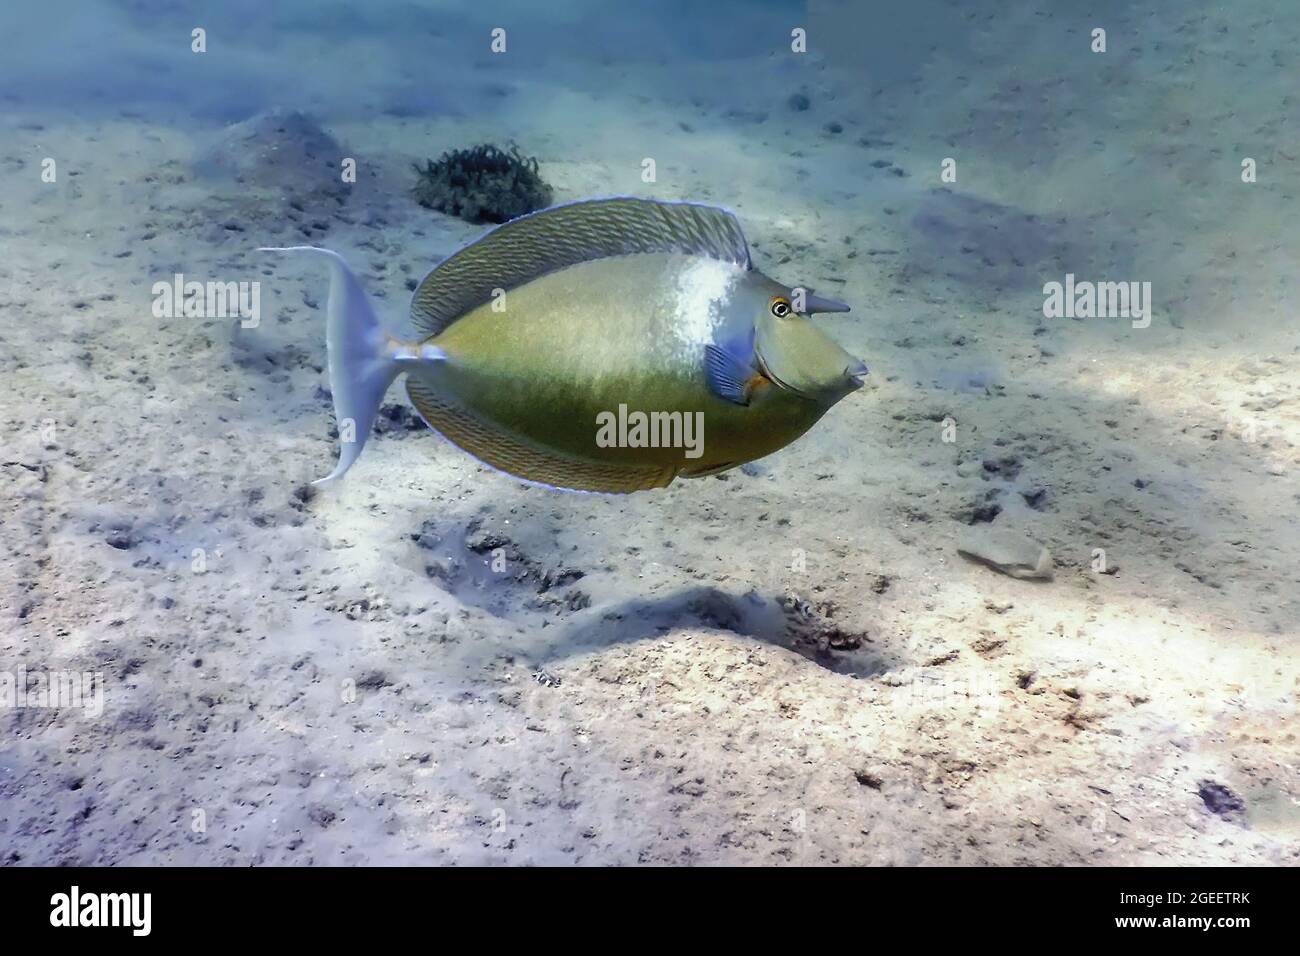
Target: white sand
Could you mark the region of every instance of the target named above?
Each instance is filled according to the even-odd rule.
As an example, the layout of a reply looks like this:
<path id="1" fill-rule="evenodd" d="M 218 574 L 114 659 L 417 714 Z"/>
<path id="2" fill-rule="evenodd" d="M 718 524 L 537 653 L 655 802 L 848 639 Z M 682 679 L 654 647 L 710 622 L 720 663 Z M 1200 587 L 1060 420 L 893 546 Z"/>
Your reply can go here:
<path id="1" fill-rule="evenodd" d="M 878 90 L 865 72 L 784 53 L 780 33 L 760 53 L 699 65 L 556 54 L 541 70 L 528 40 L 559 43 L 586 20 L 511 28 L 522 66 L 499 66 L 477 52 L 431 92 L 458 105 L 436 117 L 387 115 L 377 108 L 418 66 L 375 59 L 382 37 L 314 51 L 324 67 L 300 85 L 302 100 L 359 161 L 360 183 L 314 239 L 345 254 L 396 327 L 414 279 L 481 230 L 421 209 L 407 198 L 411 161 L 482 140 L 514 139 L 537 156 L 560 201 L 614 193 L 719 202 L 738 212 L 764 271 L 854 304 L 853 314 L 818 319 L 873 375 L 804 439 L 755 468 L 625 499 L 552 493 L 492 473 L 422 429 L 376 436 L 344 483 L 303 503 L 295 490 L 333 467 L 323 328 L 325 272 L 312 262 L 256 256 L 254 246 L 304 240 L 273 198 L 194 177 L 190 163 L 221 124 L 142 110 L 44 108 L 17 94 L 0 103 L 0 546 L 0 669 L 103 671 L 105 712 L 0 710 L 0 849 L 5 863 L 1070 863 L 1300 863 L 1300 752 L 1295 723 L 1300 605 L 1300 354 L 1294 251 L 1300 247 L 1293 78 L 1300 23 L 1284 2 L 1107 16 L 1111 53 L 1086 54 L 1088 21 L 1006 15 L 967 22 L 960 49 L 942 50 L 917 79 Z M 1041 285 L 1068 270 L 1092 279 L 1151 281 L 1154 321 L 1043 319 Z M 1015 581 L 955 556 L 959 529 L 989 507 L 1056 557 L 1054 582 Z M 262 323 L 152 317 L 150 287 L 180 271 L 189 279 L 262 280 Z M 251 101 L 300 53 L 321 39 L 285 31 L 277 49 L 226 46 Z M 1216 814 L 1198 792 L 1208 780 L 1245 803 Z M 136 20 L 121 43 L 146 50 L 157 26 Z M 959 180 L 939 194 L 939 161 L 955 156 Z M 644 43 L 685 41 L 671 23 L 643 33 Z M 438 49 L 456 51 L 457 20 L 441 24 Z M 1240 183 L 1240 156 L 1259 160 L 1259 182 Z M 44 156 L 58 158 L 58 183 L 40 183 Z M 658 183 L 640 181 L 643 158 L 656 159 Z M 807 113 L 785 105 L 798 88 L 812 99 Z"/>

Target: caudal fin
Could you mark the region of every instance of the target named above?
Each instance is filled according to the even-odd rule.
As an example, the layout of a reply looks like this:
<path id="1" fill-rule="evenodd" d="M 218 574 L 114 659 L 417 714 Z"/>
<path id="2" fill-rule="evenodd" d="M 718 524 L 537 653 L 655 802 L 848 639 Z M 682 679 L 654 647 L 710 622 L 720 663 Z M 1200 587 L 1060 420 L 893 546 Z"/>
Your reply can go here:
<path id="1" fill-rule="evenodd" d="M 365 445 L 384 394 L 400 370 L 404 350 L 394 348 L 394 343 L 381 326 L 362 287 L 341 256 L 329 249 L 307 246 L 262 247 L 257 251 L 308 252 L 327 258 L 331 274 L 327 305 L 327 339 L 329 375 L 340 442 L 339 460 L 333 472 L 312 484 L 323 485 L 339 479 L 357 459 Z"/>

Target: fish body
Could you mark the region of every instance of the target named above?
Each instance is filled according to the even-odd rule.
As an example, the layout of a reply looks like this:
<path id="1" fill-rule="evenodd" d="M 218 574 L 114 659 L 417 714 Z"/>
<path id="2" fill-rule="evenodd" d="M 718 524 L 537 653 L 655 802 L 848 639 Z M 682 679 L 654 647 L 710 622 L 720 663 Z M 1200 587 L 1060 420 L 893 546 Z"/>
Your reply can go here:
<path id="1" fill-rule="evenodd" d="M 506 295 L 505 308 L 480 305 L 429 341 L 447 353 L 448 361 L 431 364 L 412 374 L 432 391 L 456 396 L 462 405 L 546 447 L 568 454 L 623 467 L 657 484 L 666 484 L 679 473 L 709 473 L 772 453 L 811 427 L 829 406 L 773 385 L 757 371 L 747 406 L 721 397 L 710 387 L 704 359 L 706 346 L 718 342 L 751 348 L 749 273 L 734 264 L 675 253 L 656 253 L 591 261 L 546 275 Z M 620 406 L 626 409 L 621 418 L 635 422 L 638 411 L 648 424 L 644 436 L 632 436 L 637 446 L 599 441 L 598 420 L 617 417 Z M 662 440 L 663 424 L 679 432 L 701 423 L 702 439 L 689 449 Z"/>
<path id="2" fill-rule="evenodd" d="M 776 282 L 753 268 L 738 223 L 724 210 L 691 204 L 614 198 L 571 204 L 509 222 L 444 261 L 416 288 L 410 316 L 421 337 L 407 342 L 383 334 L 358 283 L 336 255 L 329 307 L 330 369 L 339 421 L 353 420 L 353 449 L 344 445 L 334 480 L 355 460 L 387 383 L 405 371 L 408 396 L 429 426 L 485 463 L 526 480 L 566 489 L 625 492 L 665 486 L 677 478 L 714 474 L 774 452 L 804 434 L 840 398 L 857 388 L 866 369 L 805 318 L 810 311 L 842 311 L 846 308 Z"/>

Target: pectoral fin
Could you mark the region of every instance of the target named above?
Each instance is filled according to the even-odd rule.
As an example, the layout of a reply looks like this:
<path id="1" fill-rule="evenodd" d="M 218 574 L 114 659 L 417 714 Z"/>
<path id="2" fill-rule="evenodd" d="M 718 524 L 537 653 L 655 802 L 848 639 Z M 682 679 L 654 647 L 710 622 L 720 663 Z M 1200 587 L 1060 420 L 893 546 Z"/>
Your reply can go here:
<path id="1" fill-rule="evenodd" d="M 719 346 L 710 344 L 705 349 L 705 369 L 710 389 L 718 396 L 739 405 L 746 406 L 749 402 L 753 379 L 758 374 L 752 366 L 738 359 Z"/>

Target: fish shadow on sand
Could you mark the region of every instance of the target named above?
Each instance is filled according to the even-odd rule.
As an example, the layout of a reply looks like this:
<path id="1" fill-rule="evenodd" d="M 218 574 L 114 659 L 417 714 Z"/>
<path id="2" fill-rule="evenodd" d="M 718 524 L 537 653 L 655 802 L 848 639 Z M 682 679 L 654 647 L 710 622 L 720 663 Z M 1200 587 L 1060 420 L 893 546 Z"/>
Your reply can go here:
<path id="1" fill-rule="evenodd" d="M 948 278 L 968 289 L 977 289 L 988 295 L 1033 288 L 1044 268 L 1063 272 L 1060 264 L 1079 254 L 1064 216 L 1042 217 L 1007 206 L 943 188 L 929 190 L 917 204 L 909 225 L 916 240 L 908 244 L 907 274 Z"/>
<path id="2" fill-rule="evenodd" d="M 791 650 L 833 672 L 854 677 L 872 677 L 902 663 L 890 653 L 873 648 L 864 633 L 843 630 L 821 611 L 751 591 L 743 595 L 731 594 L 709 585 L 680 589 L 653 598 L 633 598 L 613 605 L 595 608 L 559 631 L 555 638 L 535 649 L 535 661 L 541 665 L 617 643 L 629 643 L 657 638 L 676 629 L 722 630 Z"/>
<path id="3" fill-rule="evenodd" d="M 1129 274 L 1136 254 L 1131 238 L 1110 228 L 1099 235 L 1097 218 L 1053 212 L 1042 214 L 941 187 L 928 190 L 914 202 L 905 218 L 908 236 L 900 279 L 909 282 L 935 280 L 952 284 L 975 303 L 1001 301 L 1005 296 L 1039 290 L 1047 279 L 1063 279 L 1067 272 L 1110 278 Z"/>

